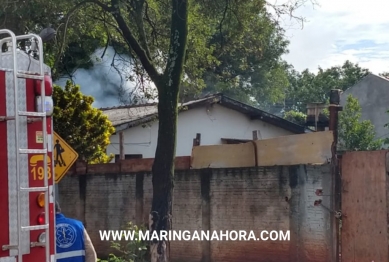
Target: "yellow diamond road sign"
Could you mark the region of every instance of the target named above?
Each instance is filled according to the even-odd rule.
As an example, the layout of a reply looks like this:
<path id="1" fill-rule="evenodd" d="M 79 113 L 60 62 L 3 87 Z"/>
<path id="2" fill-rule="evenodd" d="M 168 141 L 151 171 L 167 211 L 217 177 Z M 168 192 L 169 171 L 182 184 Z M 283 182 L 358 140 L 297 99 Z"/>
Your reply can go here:
<path id="1" fill-rule="evenodd" d="M 77 160 L 78 156 L 77 152 L 72 148 L 55 132 L 54 133 L 54 138 L 53 145 L 54 149 L 53 154 L 55 177 L 55 183 L 58 183 L 60 181 L 70 168 L 75 162 Z"/>

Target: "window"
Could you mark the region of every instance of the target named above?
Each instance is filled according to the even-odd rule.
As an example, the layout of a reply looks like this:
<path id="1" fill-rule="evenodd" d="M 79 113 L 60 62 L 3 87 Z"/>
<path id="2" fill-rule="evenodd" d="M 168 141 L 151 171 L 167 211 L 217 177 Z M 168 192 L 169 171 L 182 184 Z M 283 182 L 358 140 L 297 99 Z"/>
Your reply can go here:
<path id="1" fill-rule="evenodd" d="M 126 154 L 125 157 L 125 159 L 139 159 L 143 158 L 143 155 L 141 154 Z M 118 162 L 120 159 L 120 155 L 116 154 L 118 155 L 115 155 L 115 162 Z"/>

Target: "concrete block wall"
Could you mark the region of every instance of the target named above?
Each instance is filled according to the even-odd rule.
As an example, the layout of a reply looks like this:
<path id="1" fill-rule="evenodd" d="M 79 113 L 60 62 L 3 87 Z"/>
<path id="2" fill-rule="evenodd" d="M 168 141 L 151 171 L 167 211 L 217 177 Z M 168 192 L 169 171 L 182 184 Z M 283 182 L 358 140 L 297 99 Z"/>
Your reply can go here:
<path id="1" fill-rule="evenodd" d="M 173 217 L 173 230 L 208 230 L 212 231 L 251 230 L 259 237 L 262 230 L 290 231 L 290 241 L 201 241 L 171 241 L 172 262 L 234 262 L 238 261 L 275 262 L 291 261 L 298 262 L 330 262 L 332 232 L 330 224 L 330 213 L 327 209 L 330 205 L 331 184 L 330 165 L 322 166 L 297 166 L 221 169 L 208 169 L 177 171 L 175 177 Z M 109 247 L 110 243 L 100 241 L 98 230 L 119 229 L 129 221 L 139 224 L 148 222 L 148 213 L 150 209 L 152 196 L 151 173 L 142 173 L 73 175 L 65 177 L 59 184 L 59 196 L 65 215 L 77 218 L 84 222 L 96 247 L 99 257 L 103 258 L 110 252 Z M 316 189 L 322 189 L 323 196 L 316 196 Z M 322 205 L 314 206 L 314 201 L 322 199 Z"/>

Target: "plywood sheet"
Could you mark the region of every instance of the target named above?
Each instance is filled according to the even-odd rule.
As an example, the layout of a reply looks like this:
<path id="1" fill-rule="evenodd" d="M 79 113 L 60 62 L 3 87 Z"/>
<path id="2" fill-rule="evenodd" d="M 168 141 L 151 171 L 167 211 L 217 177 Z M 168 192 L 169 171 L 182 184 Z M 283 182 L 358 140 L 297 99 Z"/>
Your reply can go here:
<path id="1" fill-rule="evenodd" d="M 296 135 L 285 136 L 271 139 L 261 140 L 255 141 L 257 145 L 258 154 L 257 154 L 259 166 L 290 165 L 309 164 L 318 165 L 327 163 L 332 157 L 331 148 L 333 141 L 333 131 L 324 131 L 322 132 L 318 132 Z"/>
<path id="2" fill-rule="evenodd" d="M 319 165 L 327 163 L 332 158 L 331 148 L 333 140 L 333 135 L 332 131 L 319 132 L 286 136 L 263 140 L 258 140 L 242 144 L 199 146 L 194 147 L 192 151 L 191 168 L 197 169 L 206 168 L 227 168 L 250 167 L 254 167 L 256 164 L 255 158 L 257 158 L 257 166 L 270 166 L 291 165 L 306 164 Z M 257 144 L 254 147 L 253 143 Z"/>
<path id="3" fill-rule="evenodd" d="M 221 145 L 201 146 L 195 146 L 192 151 L 191 168 L 195 169 L 210 168 L 223 168 L 246 167 L 250 167 L 255 166 L 255 147 L 253 143 L 246 143 L 242 144 Z"/>
<path id="4" fill-rule="evenodd" d="M 365 261 L 388 261 L 388 232 L 387 209 L 387 182 L 386 167 L 385 163 L 386 159 L 386 151 L 368 151 L 364 152 L 348 152 L 343 155 L 342 164 L 342 211 L 343 215 L 342 222 L 342 246 L 341 251 L 342 261 L 364 262 Z"/>

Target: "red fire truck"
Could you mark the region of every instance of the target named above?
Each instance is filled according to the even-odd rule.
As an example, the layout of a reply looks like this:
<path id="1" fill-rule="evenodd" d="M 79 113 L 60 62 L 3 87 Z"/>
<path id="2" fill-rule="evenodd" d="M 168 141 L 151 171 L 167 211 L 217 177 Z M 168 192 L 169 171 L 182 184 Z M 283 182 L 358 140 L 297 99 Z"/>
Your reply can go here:
<path id="1" fill-rule="evenodd" d="M 55 225 L 54 194 L 53 135 L 53 127 L 52 114 L 53 110 L 51 70 L 43 61 L 43 43 L 41 37 L 33 34 L 17 36 L 9 29 L 0 30 L 0 36 L 4 36 L 0 41 L 0 175 L 0 262 L 50 262 L 55 261 Z"/>

